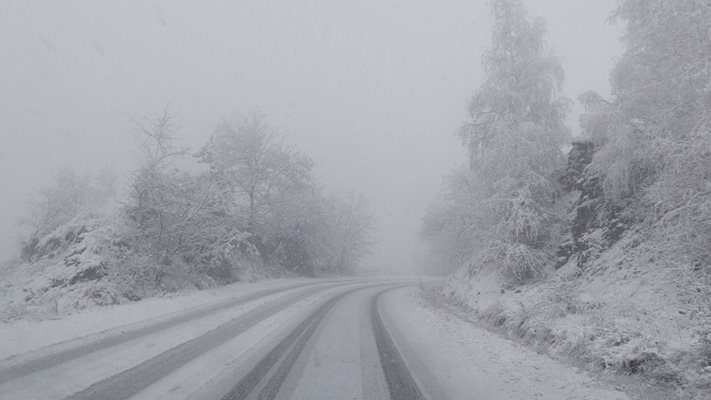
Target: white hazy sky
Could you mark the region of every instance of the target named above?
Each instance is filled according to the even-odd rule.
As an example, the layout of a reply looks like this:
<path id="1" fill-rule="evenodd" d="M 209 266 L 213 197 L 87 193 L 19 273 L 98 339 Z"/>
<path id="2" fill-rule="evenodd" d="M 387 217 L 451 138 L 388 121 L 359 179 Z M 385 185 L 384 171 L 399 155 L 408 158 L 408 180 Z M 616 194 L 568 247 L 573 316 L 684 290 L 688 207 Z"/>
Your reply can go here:
<path id="1" fill-rule="evenodd" d="M 168 104 L 180 120 L 186 146 L 200 147 L 223 116 L 259 110 L 295 145 L 317 162 L 317 173 L 330 189 L 363 193 L 372 202 L 379 229 L 368 265 L 405 269 L 422 255 L 417 233 L 426 205 L 437 195 L 442 175 L 464 160 L 464 153 L 454 132 L 465 119 L 467 99 L 482 79 L 480 56 L 490 42 L 490 16 L 487 0 L 370 0 L 348 1 L 327 0 L 121 1 L 52 1 L 2 0 L 0 10 L 0 259 L 9 256 L 16 246 L 16 222 L 29 195 L 52 180 L 58 167 L 69 166 L 81 171 L 98 169 L 108 164 L 125 177 L 136 159 L 128 116 L 155 113 Z M 619 29 L 605 22 L 616 0 L 526 0 L 530 15 L 547 19 L 549 44 L 561 59 L 567 74 L 565 92 L 571 99 L 590 88 L 607 94 L 609 70 L 620 51 Z M 572 129 L 577 130 L 576 116 L 570 117 Z"/>

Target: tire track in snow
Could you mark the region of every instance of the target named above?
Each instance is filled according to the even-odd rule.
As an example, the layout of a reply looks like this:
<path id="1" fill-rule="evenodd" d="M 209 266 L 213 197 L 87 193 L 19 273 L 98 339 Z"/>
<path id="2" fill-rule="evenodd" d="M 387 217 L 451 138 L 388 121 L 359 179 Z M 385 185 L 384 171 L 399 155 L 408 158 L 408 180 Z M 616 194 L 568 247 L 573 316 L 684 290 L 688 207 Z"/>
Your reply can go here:
<path id="1" fill-rule="evenodd" d="M 233 307 L 271 295 L 297 288 L 323 284 L 328 282 L 317 282 L 319 283 L 297 284 L 276 288 L 263 290 L 233 299 L 226 300 L 215 304 L 206 306 L 169 319 L 137 328 L 126 332 L 122 332 L 87 343 L 80 344 L 74 347 L 58 351 L 47 355 L 29 359 L 0 369 L 0 384 L 25 376 L 37 371 L 50 368 L 103 349 L 126 343 L 133 340 L 187 323 L 211 314 L 226 310 Z M 112 330 L 120 330 L 121 326 Z"/>
<path id="2" fill-rule="evenodd" d="M 222 396 L 220 400 L 248 400 L 252 399 L 267 400 L 272 400 L 276 398 L 280 390 L 317 328 L 323 321 L 331 309 L 344 297 L 352 292 L 369 288 L 357 288 L 339 294 L 322 305 L 310 314 L 260 360 L 229 392 Z M 378 309 L 378 300 L 383 293 L 411 285 L 403 284 L 395 286 L 388 284 L 389 288 L 383 290 L 372 296 L 369 309 L 378 354 L 386 381 L 391 400 L 424 400 L 425 398 L 404 361 L 385 325 Z"/>
<path id="3" fill-rule="evenodd" d="M 347 294 L 361 288 L 340 293 L 315 310 L 274 347 L 269 353 L 258 362 L 256 366 L 233 387 L 228 393 L 223 396 L 221 400 L 245 400 L 250 398 L 267 399 L 274 399 L 286 378 L 317 327 L 336 303 Z"/>
<path id="4" fill-rule="evenodd" d="M 287 306 L 321 291 L 348 283 L 328 285 L 324 287 L 308 288 L 304 291 L 292 294 L 256 308 L 229 322 L 200 336 L 181 344 L 134 367 L 95 383 L 87 388 L 66 398 L 67 400 L 120 399 L 126 399 L 137 394 L 155 382 L 167 376 L 187 363 L 195 359 L 206 352 L 223 344 L 280 311 Z"/>
<path id="5" fill-rule="evenodd" d="M 385 325 L 378 307 L 378 301 L 381 295 L 388 291 L 383 291 L 374 296 L 371 302 L 371 314 L 373 331 L 381 363 L 388 387 L 391 400 L 426 400 L 421 390 L 416 382 Z"/>

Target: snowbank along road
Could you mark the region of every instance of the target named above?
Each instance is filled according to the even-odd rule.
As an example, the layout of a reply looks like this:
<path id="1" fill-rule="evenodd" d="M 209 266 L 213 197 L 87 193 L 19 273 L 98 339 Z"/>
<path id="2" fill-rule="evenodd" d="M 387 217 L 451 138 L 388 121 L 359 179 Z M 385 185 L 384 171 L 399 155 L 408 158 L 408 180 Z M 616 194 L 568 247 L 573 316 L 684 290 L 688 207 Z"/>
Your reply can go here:
<path id="1" fill-rule="evenodd" d="M 390 329 L 387 313 L 381 312 L 380 295 L 393 289 L 420 284 L 417 280 L 349 280 L 345 281 L 317 281 L 270 289 L 222 301 L 170 316 L 58 344 L 33 352 L 12 357 L 0 363 L 0 398 L 5 399 L 236 399 L 424 399 L 425 395 Z"/>

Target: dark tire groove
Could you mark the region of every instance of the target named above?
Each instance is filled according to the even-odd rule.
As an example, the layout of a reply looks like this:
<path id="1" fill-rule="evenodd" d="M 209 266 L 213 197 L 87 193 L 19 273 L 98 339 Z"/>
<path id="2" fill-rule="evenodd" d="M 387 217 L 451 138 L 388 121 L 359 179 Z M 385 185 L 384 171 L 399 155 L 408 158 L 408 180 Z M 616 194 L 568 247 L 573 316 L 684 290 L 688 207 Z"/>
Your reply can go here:
<path id="1" fill-rule="evenodd" d="M 274 399 L 303 350 L 316 329 L 330 310 L 342 297 L 358 289 L 354 289 L 340 294 L 326 302 L 313 312 L 283 339 L 263 358 L 258 362 L 256 366 L 233 387 L 221 400 L 245 400 L 259 389 L 259 393 L 254 397 L 261 400 Z M 265 382 L 265 377 L 270 377 Z"/>
<path id="2" fill-rule="evenodd" d="M 378 308 L 378 301 L 380 297 L 384 292 L 381 292 L 372 299 L 371 306 L 371 314 L 373 330 L 379 355 L 389 392 L 391 400 L 426 400 L 415 380 L 409 370 L 402 356 L 398 350 L 391 336 L 388 332 Z"/>
<path id="3" fill-rule="evenodd" d="M 250 311 L 202 335 L 181 344 L 146 361 L 132 368 L 93 384 L 89 387 L 66 398 L 65 400 L 126 399 L 138 393 L 157 381 L 208 351 L 232 339 L 260 322 L 277 313 L 287 306 L 320 290 L 322 288 L 311 288 L 311 289 L 288 296 Z"/>
<path id="4" fill-rule="evenodd" d="M 276 397 L 298 359 L 319 325 L 338 301 L 348 294 L 364 288 L 356 288 L 340 294 L 329 300 L 310 314 L 301 322 L 247 373 L 221 400 L 245 400 L 249 399 L 272 400 Z M 409 285 L 401 285 L 383 291 L 374 296 L 370 307 L 374 335 L 391 399 L 396 400 L 416 400 L 425 399 L 396 347 L 383 322 L 377 307 L 377 302 L 380 296 L 387 291 Z"/>
<path id="5" fill-rule="evenodd" d="M 283 287 L 263 290 L 235 299 L 226 300 L 211 307 L 200 309 L 163 321 L 123 333 L 104 338 L 43 357 L 32 359 L 20 364 L 0 369 L 0 384 L 25 376 L 37 371 L 50 368 L 102 349 L 122 344 L 141 337 L 186 323 L 213 313 L 219 312 L 256 299 L 303 286 L 311 286 L 307 284 L 296 284 Z"/>

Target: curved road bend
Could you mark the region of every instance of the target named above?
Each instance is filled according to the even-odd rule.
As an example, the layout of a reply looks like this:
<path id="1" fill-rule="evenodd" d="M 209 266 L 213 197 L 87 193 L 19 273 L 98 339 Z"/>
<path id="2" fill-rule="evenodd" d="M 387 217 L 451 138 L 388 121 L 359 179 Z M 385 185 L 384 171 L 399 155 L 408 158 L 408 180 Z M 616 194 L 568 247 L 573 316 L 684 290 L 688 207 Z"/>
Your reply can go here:
<path id="1" fill-rule="evenodd" d="M 7 362 L 0 363 L 0 386 L 4 383 L 41 370 L 53 367 L 96 351 L 121 344 L 158 332 L 191 322 L 210 314 L 222 311 L 265 297 L 290 290 L 299 288 L 332 284 L 331 280 L 318 282 L 299 283 L 275 288 L 267 289 L 202 306 L 174 315 L 169 315 L 163 318 L 157 318 L 155 322 L 144 324 L 140 323 L 125 327 L 118 327 L 105 332 L 95 334 L 90 338 L 83 338 L 79 341 L 75 339 L 70 341 L 53 345 L 57 350 L 50 349 L 49 353 L 36 355 L 32 353 L 13 357 Z"/>
<path id="2" fill-rule="evenodd" d="M 175 345 L 139 363 L 93 381 L 69 384 L 57 390 L 41 378 L 52 375 L 55 382 L 63 382 L 53 374 L 65 375 L 68 382 L 78 371 L 91 371 L 90 362 L 97 360 L 96 352 L 122 351 L 141 344 L 143 336 L 151 334 L 160 339 L 163 330 L 177 330 L 200 323 L 201 314 L 195 311 L 58 353 L 18 369 L 0 371 L 5 380 L 0 382 L 0 398 L 14 398 L 61 399 L 127 399 L 154 398 L 177 399 L 181 398 L 227 400 L 236 399 L 425 399 L 428 391 L 422 389 L 422 364 L 407 354 L 407 347 L 397 343 L 400 337 L 379 307 L 379 295 L 395 288 L 414 285 L 414 281 L 364 281 L 328 282 L 304 287 L 273 289 L 238 298 L 208 307 L 202 312 L 213 313 L 283 291 L 281 295 L 249 310 L 207 332 Z M 234 351 L 236 344 L 249 349 L 241 352 Z"/>
<path id="3" fill-rule="evenodd" d="M 232 386 L 225 391 L 229 377 L 224 375 L 221 382 L 212 382 L 205 391 L 196 394 L 191 398 L 198 399 L 242 400 L 253 399 L 369 399 L 418 400 L 427 398 L 420 387 L 422 381 L 416 380 L 405 358 L 395 343 L 379 306 L 379 295 L 394 289 L 412 285 L 403 283 L 349 290 L 324 302 L 258 359 L 251 361 L 249 370 L 243 365 L 233 373 Z M 412 359 L 414 355 L 408 353 L 408 358 Z M 220 386 L 223 391 L 215 390 Z"/>

